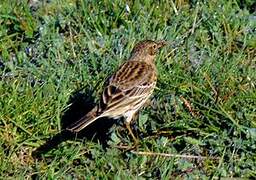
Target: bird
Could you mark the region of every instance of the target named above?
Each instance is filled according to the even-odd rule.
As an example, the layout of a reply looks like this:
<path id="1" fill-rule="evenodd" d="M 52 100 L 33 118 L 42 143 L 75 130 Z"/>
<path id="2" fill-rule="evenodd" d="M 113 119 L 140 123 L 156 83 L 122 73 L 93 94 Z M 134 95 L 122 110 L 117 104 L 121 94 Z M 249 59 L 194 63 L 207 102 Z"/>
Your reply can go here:
<path id="1" fill-rule="evenodd" d="M 78 133 L 85 128 L 95 121 L 99 119 L 104 117 L 118 119 L 116 118 L 124 117 L 125 124 L 136 145 L 139 142 L 133 133 L 130 125 L 139 110 L 148 100 L 152 94 L 157 82 L 157 70 L 154 62 L 158 51 L 168 43 L 164 40 L 157 41 L 149 40 L 144 40 L 137 43 L 132 50 L 130 56 L 117 70 L 117 71 L 107 78 L 105 82 L 105 86 L 103 89 L 102 95 L 98 104 L 90 111 L 84 116 L 65 129 L 74 133 Z"/>

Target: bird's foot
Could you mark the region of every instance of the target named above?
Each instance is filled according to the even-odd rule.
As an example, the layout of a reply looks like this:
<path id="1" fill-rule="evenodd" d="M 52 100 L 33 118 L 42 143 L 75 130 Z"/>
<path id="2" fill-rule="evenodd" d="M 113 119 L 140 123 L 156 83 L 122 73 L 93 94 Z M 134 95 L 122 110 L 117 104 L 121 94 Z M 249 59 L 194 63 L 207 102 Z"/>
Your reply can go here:
<path id="1" fill-rule="evenodd" d="M 115 147 L 122 150 L 127 151 L 135 150 L 138 149 L 139 145 L 138 143 L 134 144 L 132 146 L 128 145 L 116 145 Z"/>

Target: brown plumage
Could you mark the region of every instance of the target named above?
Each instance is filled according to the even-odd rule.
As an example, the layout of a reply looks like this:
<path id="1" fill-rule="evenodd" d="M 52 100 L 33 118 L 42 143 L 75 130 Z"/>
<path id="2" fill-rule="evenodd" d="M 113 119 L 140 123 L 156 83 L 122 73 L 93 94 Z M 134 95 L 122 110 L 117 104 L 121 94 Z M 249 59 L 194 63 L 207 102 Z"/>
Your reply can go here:
<path id="1" fill-rule="evenodd" d="M 106 86 L 102 94 L 101 102 L 87 114 L 79 120 L 66 129 L 68 130 L 77 133 L 89 125 L 96 120 L 103 117 L 117 118 L 123 116 L 125 117 L 125 122 L 130 133 L 135 141 L 137 141 L 131 130 L 130 125 L 134 115 L 143 105 L 151 95 L 155 87 L 157 79 L 156 68 L 154 62 L 155 57 L 158 50 L 167 43 L 164 41 L 155 42 L 150 40 L 146 40 L 140 42 L 136 44 L 132 51 L 130 58 L 126 62 L 120 66 L 116 72 L 105 82 Z"/>

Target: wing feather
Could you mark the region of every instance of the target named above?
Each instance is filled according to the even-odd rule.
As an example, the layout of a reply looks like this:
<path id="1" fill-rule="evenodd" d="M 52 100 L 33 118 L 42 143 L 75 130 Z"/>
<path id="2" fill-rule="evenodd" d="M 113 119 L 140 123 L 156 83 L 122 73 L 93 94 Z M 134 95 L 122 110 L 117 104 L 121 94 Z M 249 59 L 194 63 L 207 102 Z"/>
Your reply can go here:
<path id="1" fill-rule="evenodd" d="M 141 103 L 144 99 L 149 97 L 153 90 L 155 86 L 156 79 L 156 75 L 153 67 L 144 62 L 138 61 L 128 61 L 121 66 L 121 67 L 115 74 L 110 77 L 106 83 L 106 87 L 103 92 L 101 106 L 101 110 L 109 114 L 114 111 L 124 111 L 132 106 L 136 107 L 136 105 Z"/>

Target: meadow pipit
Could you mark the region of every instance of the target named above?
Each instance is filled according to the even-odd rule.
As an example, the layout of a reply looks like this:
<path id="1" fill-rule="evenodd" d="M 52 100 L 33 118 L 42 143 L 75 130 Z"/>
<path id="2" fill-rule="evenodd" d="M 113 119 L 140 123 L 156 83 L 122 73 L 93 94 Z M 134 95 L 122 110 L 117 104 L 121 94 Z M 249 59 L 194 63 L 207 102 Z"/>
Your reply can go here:
<path id="1" fill-rule="evenodd" d="M 166 41 L 159 41 L 157 42 L 149 40 L 145 40 L 136 44 L 132 51 L 129 59 L 119 67 L 117 71 L 111 76 L 110 76 L 106 82 L 106 86 L 103 91 L 100 103 L 95 107 L 87 114 L 79 120 L 66 129 L 68 130 L 77 133 L 92 123 L 96 120 L 103 117 L 115 118 L 124 117 L 126 126 L 135 142 L 137 145 L 137 140 L 133 133 L 131 129 L 130 124 L 133 118 L 136 113 L 143 105 L 148 100 L 154 89 L 156 85 L 157 79 L 157 72 L 154 60 L 159 49 L 165 45 L 166 45 Z"/>

